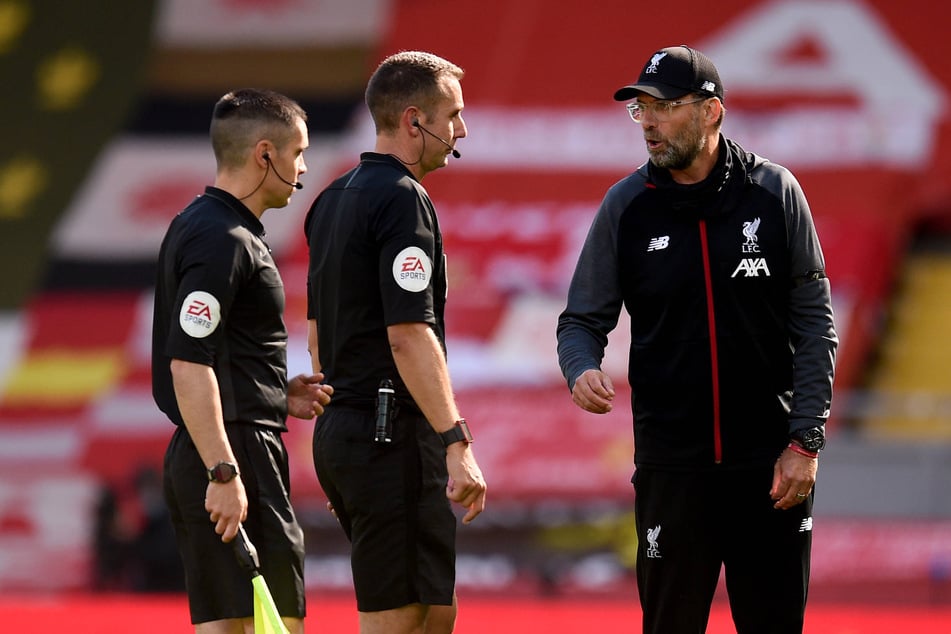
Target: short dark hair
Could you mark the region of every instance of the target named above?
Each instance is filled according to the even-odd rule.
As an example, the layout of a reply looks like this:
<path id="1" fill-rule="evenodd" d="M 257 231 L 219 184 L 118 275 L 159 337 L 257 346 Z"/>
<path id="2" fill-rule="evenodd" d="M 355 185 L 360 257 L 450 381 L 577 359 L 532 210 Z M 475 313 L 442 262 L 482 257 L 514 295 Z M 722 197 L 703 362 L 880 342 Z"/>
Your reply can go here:
<path id="1" fill-rule="evenodd" d="M 451 77 L 461 81 L 464 75 L 463 69 L 451 62 L 431 53 L 418 51 L 402 51 L 384 59 L 370 78 L 366 91 L 366 101 L 378 133 L 398 129 L 400 115 L 407 106 L 416 105 L 428 116 L 432 116 L 439 101 L 445 94 L 442 84 L 443 77 Z"/>
<path id="2" fill-rule="evenodd" d="M 243 164 L 249 150 L 261 139 L 268 138 L 280 147 L 289 139 L 299 120 L 306 122 L 307 116 L 302 107 L 291 98 L 271 90 L 239 89 L 228 93 L 221 97 L 215 105 L 210 127 L 210 133 L 213 150 L 219 167 L 237 167 Z"/>

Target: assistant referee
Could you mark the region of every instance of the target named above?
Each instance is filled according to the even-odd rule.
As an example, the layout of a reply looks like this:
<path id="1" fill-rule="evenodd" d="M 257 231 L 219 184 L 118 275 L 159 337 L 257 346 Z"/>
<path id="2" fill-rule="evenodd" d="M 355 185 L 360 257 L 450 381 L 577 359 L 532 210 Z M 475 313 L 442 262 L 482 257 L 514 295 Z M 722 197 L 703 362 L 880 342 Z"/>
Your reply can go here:
<path id="1" fill-rule="evenodd" d="M 302 154 L 308 145 L 305 113 L 295 101 L 270 91 L 242 90 L 225 94 L 215 105 L 210 133 L 217 164 L 215 183 L 172 220 L 160 250 L 154 308 L 152 376 L 155 402 L 177 427 L 167 448 L 164 467 L 165 494 L 185 570 L 191 617 L 197 633 L 243 632 L 253 616 L 252 584 L 239 565 L 231 544 L 242 522 L 258 551 L 262 570 L 289 631 L 302 633 L 305 610 L 303 571 L 303 534 L 290 503 L 287 452 L 282 440 L 287 415 L 308 419 L 322 412 L 332 392 L 319 375 L 287 377 L 283 284 L 265 239 L 261 217 L 266 209 L 286 206 L 300 176 L 307 171 Z"/>

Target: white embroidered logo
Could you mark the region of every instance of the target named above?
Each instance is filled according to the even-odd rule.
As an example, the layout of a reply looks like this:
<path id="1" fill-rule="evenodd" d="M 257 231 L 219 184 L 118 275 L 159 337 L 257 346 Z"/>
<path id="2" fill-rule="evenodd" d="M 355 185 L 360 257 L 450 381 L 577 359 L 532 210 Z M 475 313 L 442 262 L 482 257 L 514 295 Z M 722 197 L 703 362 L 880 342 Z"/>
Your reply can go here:
<path id="1" fill-rule="evenodd" d="M 735 278 L 741 271 L 744 273 L 743 277 L 758 277 L 761 271 L 767 278 L 771 275 L 765 258 L 745 258 L 740 261 L 730 278 Z"/>
<path id="2" fill-rule="evenodd" d="M 645 69 L 645 74 L 652 74 L 658 72 L 658 63 L 668 54 L 665 52 L 663 53 L 658 53 L 652 56 L 650 64 L 646 70 Z"/>
<path id="3" fill-rule="evenodd" d="M 655 251 L 665 249 L 669 246 L 670 236 L 662 236 L 660 237 L 651 238 L 648 245 L 647 252 Z"/>
<path id="4" fill-rule="evenodd" d="M 809 517 L 802 520 L 799 530 L 800 533 L 804 532 L 808 532 L 812 530 L 813 526 L 813 517 Z"/>
<path id="5" fill-rule="evenodd" d="M 761 221 L 759 217 L 754 220 L 749 222 L 744 222 L 742 231 L 743 235 L 746 239 L 746 241 L 742 246 L 742 253 L 757 253 L 759 252 L 757 232 Z"/>
<path id="6" fill-rule="evenodd" d="M 648 547 L 646 555 L 649 558 L 662 558 L 657 541 L 662 527 L 659 525 L 655 527 L 647 530 L 647 535 Z"/>
<path id="7" fill-rule="evenodd" d="M 716 88 L 715 84 L 713 82 L 709 81 L 705 81 L 701 86 L 701 90 L 707 91 L 710 92 L 715 92 Z"/>

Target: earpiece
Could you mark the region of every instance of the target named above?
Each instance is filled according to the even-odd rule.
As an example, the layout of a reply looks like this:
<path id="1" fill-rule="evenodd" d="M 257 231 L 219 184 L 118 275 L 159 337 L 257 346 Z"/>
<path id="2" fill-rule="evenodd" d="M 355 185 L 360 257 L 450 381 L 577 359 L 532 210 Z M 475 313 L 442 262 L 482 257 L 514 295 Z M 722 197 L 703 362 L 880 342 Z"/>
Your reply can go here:
<path id="1" fill-rule="evenodd" d="M 303 185 L 299 182 L 293 182 L 289 181 L 284 178 L 277 172 L 277 168 L 272 163 L 268 152 L 262 153 L 262 158 L 267 162 L 268 166 L 267 170 L 273 170 L 275 175 L 282 182 L 299 190 L 303 188 Z"/>
<path id="2" fill-rule="evenodd" d="M 420 127 L 419 121 L 418 118 L 413 117 L 412 122 L 411 122 L 414 127 Z"/>

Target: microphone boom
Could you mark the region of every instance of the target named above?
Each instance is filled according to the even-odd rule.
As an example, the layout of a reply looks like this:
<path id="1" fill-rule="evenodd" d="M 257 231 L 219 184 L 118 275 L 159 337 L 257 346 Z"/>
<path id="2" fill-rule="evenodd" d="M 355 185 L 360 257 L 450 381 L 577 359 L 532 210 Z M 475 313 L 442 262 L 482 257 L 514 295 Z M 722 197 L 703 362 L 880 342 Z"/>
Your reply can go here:
<path id="1" fill-rule="evenodd" d="M 418 120 L 414 120 L 412 125 L 436 139 L 451 150 L 452 156 L 457 159 L 461 159 L 461 153 L 452 145 L 441 137 L 433 133 L 419 123 Z"/>

